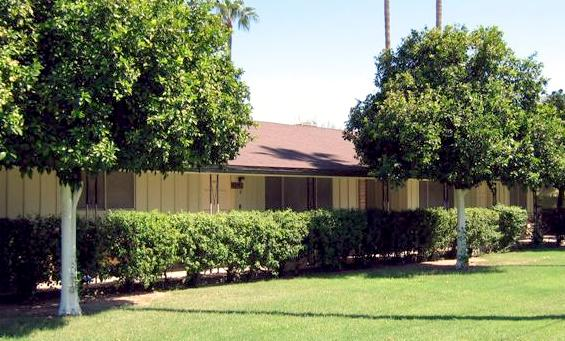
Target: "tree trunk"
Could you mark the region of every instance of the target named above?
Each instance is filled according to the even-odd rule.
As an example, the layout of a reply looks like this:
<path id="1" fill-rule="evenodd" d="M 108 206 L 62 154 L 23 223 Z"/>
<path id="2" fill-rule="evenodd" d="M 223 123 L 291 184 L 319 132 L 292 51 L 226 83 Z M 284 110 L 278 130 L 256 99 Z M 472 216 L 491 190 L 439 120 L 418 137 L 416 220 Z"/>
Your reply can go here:
<path id="1" fill-rule="evenodd" d="M 532 235 L 532 243 L 535 245 L 539 245 L 543 244 L 543 232 L 542 227 L 541 216 L 539 206 L 539 200 L 538 191 L 536 190 L 532 190 L 533 194 L 534 208 L 534 227 Z"/>
<path id="2" fill-rule="evenodd" d="M 442 27 L 442 0 L 436 0 L 436 27 L 439 29 L 443 28 Z"/>
<path id="3" fill-rule="evenodd" d="M 490 180 L 487 184 L 491 192 L 492 196 L 492 206 L 496 206 L 497 204 L 497 190 L 496 183 L 490 182 Z"/>
<path id="4" fill-rule="evenodd" d="M 389 0 L 384 0 L 384 7 L 385 27 L 385 49 L 389 50 L 390 48 L 391 43 L 390 38 L 390 7 Z"/>
<path id="5" fill-rule="evenodd" d="M 565 196 L 565 187 L 562 187 L 558 189 L 557 205 L 557 209 L 562 209 L 563 207 Z"/>
<path id="6" fill-rule="evenodd" d="M 81 311 L 79 303 L 77 276 L 76 243 L 76 214 L 78 201 L 81 193 L 81 187 L 74 192 L 69 185 L 60 185 L 61 199 L 61 292 L 60 303 L 58 312 L 60 316 L 76 315 L 80 315 Z"/>
<path id="7" fill-rule="evenodd" d="M 457 253 L 456 270 L 467 270 L 469 263 L 469 259 L 467 247 L 466 225 L 465 206 L 465 197 L 468 191 L 469 190 L 463 189 L 455 189 L 455 197 L 454 197 L 457 210 Z"/>

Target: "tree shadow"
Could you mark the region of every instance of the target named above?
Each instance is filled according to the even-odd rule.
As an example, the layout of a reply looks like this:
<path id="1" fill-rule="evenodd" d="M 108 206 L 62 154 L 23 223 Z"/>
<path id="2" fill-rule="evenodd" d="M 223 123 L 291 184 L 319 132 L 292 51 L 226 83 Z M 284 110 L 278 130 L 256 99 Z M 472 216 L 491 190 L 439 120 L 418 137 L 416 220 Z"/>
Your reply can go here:
<path id="1" fill-rule="evenodd" d="M 9 337 L 25 337 L 36 331 L 57 329 L 66 326 L 70 318 L 61 317 L 57 316 L 58 302 L 51 300 L 51 301 L 25 305 L 0 305 L 0 338 Z M 133 300 L 113 297 L 107 297 L 80 303 L 84 315 L 88 316 L 97 314 L 117 307 L 132 306 L 135 304 Z"/>
<path id="2" fill-rule="evenodd" d="M 335 279 L 340 279 L 344 277 L 356 276 L 368 278 L 411 278 L 421 276 L 452 275 L 460 275 L 467 276 L 488 273 L 504 273 L 505 271 L 502 267 L 495 266 L 475 265 L 471 266 L 466 270 L 461 271 L 455 269 L 454 265 L 448 264 L 422 263 L 415 264 L 386 266 L 361 270 L 350 270 L 331 272 L 312 273 L 299 277 L 310 278 Z"/>
<path id="3" fill-rule="evenodd" d="M 256 154 L 270 155 L 280 159 L 304 162 L 310 164 L 313 168 L 323 172 L 324 171 L 335 171 L 361 175 L 367 172 L 364 167 L 357 165 L 352 165 L 346 160 L 341 159 L 338 155 L 326 153 L 306 153 L 291 149 L 283 148 L 276 148 L 265 146 L 259 146 L 263 151 Z"/>
<path id="4" fill-rule="evenodd" d="M 129 311 L 144 312 L 159 312 L 174 313 L 197 314 L 239 315 L 279 316 L 284 317 L 315 318 L 336 318 L 353 319 L 376 320 L 415 320 L 430 321 L 445 320 L 449 321 L 458 320 L 485 321 L 518 321 L 561 320 L 565 320 L 565 314 L 531 315 L 522 316 L 504 315 L 463 315 L 449 314 L 427 315 L 389 314 L 376 315 L 378 314 L 332 313 L 304 312 L 295 312 L 272 310 L 229 310 L 207 309 L 169 308 L 162 308 L 144 307 L 142 308 L 125 308 Z"/>

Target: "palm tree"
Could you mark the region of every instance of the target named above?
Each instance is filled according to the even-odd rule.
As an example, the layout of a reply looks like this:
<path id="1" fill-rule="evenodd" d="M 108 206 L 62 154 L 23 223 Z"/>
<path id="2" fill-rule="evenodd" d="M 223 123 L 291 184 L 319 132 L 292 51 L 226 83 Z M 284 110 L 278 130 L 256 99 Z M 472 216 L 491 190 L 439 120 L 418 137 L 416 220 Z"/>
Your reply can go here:
<path id="1" fill-rule="evenodd" d="M 385 26 L 385 49 L 390 49 L 390 7 L 389 0 L 384 0 L 384 6 Z"/>
<path id="2" fill-rule="evenodd" d="M 436 0 L 436 27 L 439 29 L 443 28 L 442 27 L 442 0 Z"/>
<path id="3" fill-rule="evenodd" d="M 218 12 L 226 26 L 233 32 L 233 25 L 236 21 L 239 29 L 249 31 L 251 22 L 256 22 L 260 19 L 256 13 L 254 8 L 246 6 L 242 0 L 218 0 L 216 6 Z M 231 56 L 232 44 L 232 33 L 230 33 L 229 46 L 229 52 Z"/>

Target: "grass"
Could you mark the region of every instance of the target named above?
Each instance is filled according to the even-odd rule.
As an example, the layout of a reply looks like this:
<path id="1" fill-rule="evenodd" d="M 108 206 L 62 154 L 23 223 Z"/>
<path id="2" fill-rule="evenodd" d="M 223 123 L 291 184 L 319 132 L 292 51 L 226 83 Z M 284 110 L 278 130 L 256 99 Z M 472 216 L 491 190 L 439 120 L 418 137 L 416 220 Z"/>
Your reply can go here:
<path id="1" fill-rule="evenodd" d="M 565 339 L 565 250 L 526 251 L 488 255 L 482 264 L 466 273 L 456 273 L 449 267 L 415 265 L 296 278 L 172 291 L 156 295 L 149 303 L 105 309 L 76 318 L 13 316 L 0 317 L 0 338 L 43 340 L 95 340 L 278 339 L 482 339 Z"/>

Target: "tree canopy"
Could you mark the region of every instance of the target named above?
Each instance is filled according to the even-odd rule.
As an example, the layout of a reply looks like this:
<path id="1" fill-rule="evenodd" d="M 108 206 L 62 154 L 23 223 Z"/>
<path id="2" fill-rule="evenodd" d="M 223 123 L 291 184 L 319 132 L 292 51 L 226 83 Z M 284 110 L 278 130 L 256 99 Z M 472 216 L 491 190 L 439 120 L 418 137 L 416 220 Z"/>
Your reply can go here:
<path id="1" fill-rule="evenodd" d="M 16 159 L 14 147 L 8 144 L 6 139 L 23 134 L 24 116 L 22 105 L 36 81 L 39 72 L 40 66 L 35 53 L 35 46 L 37 42 L 37 35 L 34 28 L 32 7 L 29 1 L 6 0 L 0 3 L 0 162 L 6 162 Z"/>
<path id="2" fill-rule="evenodd" d="M 94 172 L 107 170 L 154 171 L 182 171 L 213 164 L 221 164 L 234 157 L 247 140 L 247 128 L 251 123 L 248 89 L 240 79 L 241 71 L 234 67 L 225 51 L 229 33 L 218 16 L 211 12 L 214 3 L 205 1 L 187 3 L 173 0 L 160 1 L 61 0 L 50 2 L 30 2 L 30 28 L 37 40 L 23 56 L 13 54 L 11 58 L 18 63 L 40 71 L 35 82 L 28 81 L 23 87 L 29 92 L 7 91 L 8 95 L 20 99 L 11 106 L 19 116 L 21 133 L 3 141 L 15 154 L 4 164 L 28 170 L 32 168 L 56 172 L 62 182 L 74 185 L 79 183 L 81 171 Z M 5 5 L 4 15 L 13 19 L 12 12 L 20 10 L 19 2 Z M 12 24 L 4 24 L 2 29 L 16 31 L 20 21 L 14 19 Z M 25 42 L 23 34 L 19 41 L 17 34 L 13 44 Z"/>
<path id="3" fill-rule="evenodd" d="M 352 109 L 346 128 L 345 137 L 354 143 L 362 163 L 368 166 L 377 177 L 399 183 L 410 177 L 431 179 L 463 189 L 475 186 L 481 182 L 493 179 L 510 156 L 509 141 L 519 127 L 520 118 L 535 109 L 545 82 L 541 75 L 541 65 L 532 58 L 519 59 L 503 40 L 502 32 L 495 28 L 482 28 L 472 31 L 459 27 L 448 26 L 443 31 L 436 29 L 412 32 L 395 51 L 385 51 L 377 58 L 376 91 Z"/>

